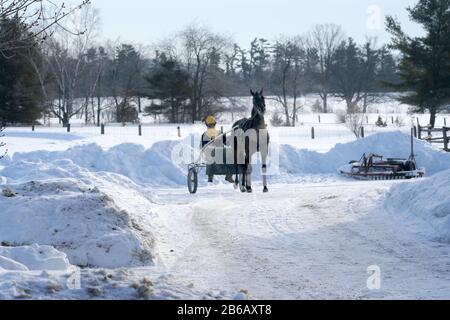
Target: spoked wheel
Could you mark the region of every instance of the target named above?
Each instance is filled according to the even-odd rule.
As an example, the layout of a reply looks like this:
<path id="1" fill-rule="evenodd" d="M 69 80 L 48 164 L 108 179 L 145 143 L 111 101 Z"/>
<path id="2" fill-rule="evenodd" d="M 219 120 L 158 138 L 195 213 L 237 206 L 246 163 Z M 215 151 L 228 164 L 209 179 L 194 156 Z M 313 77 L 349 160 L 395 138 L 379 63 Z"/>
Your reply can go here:
<path id="1" fill-rule="evenodd" d="M 188 173 L 188 177 L 187 180 L 189 192 L 192 194 L 196 194 L 198 189 L 198 173 L 196 169 L 197 168 L 190 168 Z"/>

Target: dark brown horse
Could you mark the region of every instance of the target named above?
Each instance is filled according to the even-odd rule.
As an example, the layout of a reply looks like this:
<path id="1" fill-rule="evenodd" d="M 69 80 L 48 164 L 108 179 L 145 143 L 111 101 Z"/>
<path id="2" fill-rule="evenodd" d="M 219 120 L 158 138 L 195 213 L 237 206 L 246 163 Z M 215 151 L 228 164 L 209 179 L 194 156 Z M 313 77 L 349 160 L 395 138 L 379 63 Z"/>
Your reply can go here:
<path id="1" fill-rule="evenodd" d="M 266 109 L 265 99 L 263 95 L 263 89 L 259 92 L 253 92 L 251 89 L 251 94 L 253 97 L 253 106 L 251 118 L 245 118 L 238 121 L 233 125 L 234 134 L 237 145 L 244 146 L 240 152 L 235 148 L 236 154 L 241 153 L 244 163 L 244 173 L 236 177 L 236 185 L 239 185 L 242 192 L 252 192 L 252 181 L 251 183 L 252 167 L 251 163 L 253 155 L 260 151 L 261 156 L 263 180 L 264 187 L 263 192 L 268 192 L 267 179 L 267 164 L 269 141 L 269 137 L 266 123 L 264 117 Z"/>

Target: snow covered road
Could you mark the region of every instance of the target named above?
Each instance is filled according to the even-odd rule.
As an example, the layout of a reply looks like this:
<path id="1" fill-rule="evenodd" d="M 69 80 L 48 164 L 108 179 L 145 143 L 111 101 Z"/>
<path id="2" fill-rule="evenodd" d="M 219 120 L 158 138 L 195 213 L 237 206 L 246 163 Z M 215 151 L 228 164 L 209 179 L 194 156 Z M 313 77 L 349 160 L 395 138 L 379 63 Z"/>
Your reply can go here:
<path id="1" fill-rule="evenodd" d="M 181 281 L 191 282 L 197 288 L 224 290 L 231 292 L 248 291 L 253 298 L 264 299 L 306 299 L 323 298 L 327 299 L 416 298 L 450 298 L 450 247 L 427 241 L 394 224 L 386 212 L 379 210 L 379 200 L 395 182 L 351 182 L 345 181 L 323 184 L 274 186 L 269 194 L 240 194 L 223 186 L 201 191 L 196 197 L 188 196 L 184 190 L 165 190 L 160 192 L 159 215 L 168 231 L 159 235 L 159 255 L 169 274 Z M 374 265 L 381 268 L 381 289 L 372 291 L 367 289 L 367 268 Z"/>
<path id="2" fill-rule="evenodd" d="M 207 187 L 205 175 L 201 175 L 199 194 L 190 196 L 186 187 L 186 166 L 174 163 L 171 156 L 174 146 L 190 142 L 176 140 L 154 142 L 149 150 L 139 144 L 118 144 L 109 149 L 104 147 L 116 142 L 108 138 L 99 145 L 88 138 L 73 147 L 58 144 L 50 150 L 41 150 L 41 144 L 32 150 L 28 138 L 19 138 L 15 153 L 0 163 L 0 299 L 85 299 L 230 299 L 234 298 L 277 299 L 450 299 L 450 203 L 447 199 L 450 170 L 450 154 L 434 149 L 427 143 L 416 141 L 415 150 L 419 163 L 427 168 L 429 178 L 418 181 L 355 182 L 335 175 L 338 167 L 368 151 L 396 157 L 407 156 L 411 138 L 400 133 L 384 133 L 346 144 L 338 144 L 325 154 L 286 145 L 280 147 L 280 173 L 271 177 L 270 193 L 264 195 L 257 176 L 254 180 L 254 194 L 241 194 L 230 186 L 218 183 Z M 368 290 L 368 268 L 375 266 L 382 272 L 380 290 Z M 67 281 L 77 267 L 81 267 L 79 287 L 69 287 Z M 62 274 L 50 274 L 42 270 L 53 270 L 53 264 L 36 265 L 50 258 L 58 262 Z"/>

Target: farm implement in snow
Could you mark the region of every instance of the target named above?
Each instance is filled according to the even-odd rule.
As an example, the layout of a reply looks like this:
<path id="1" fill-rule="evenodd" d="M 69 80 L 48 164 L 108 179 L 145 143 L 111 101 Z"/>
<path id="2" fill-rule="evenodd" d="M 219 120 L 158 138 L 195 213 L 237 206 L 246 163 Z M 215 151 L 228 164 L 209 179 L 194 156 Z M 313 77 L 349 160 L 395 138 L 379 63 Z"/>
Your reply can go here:
<path id="1" fill-rule="evenodd" d="M 425 176 L 426 172 L 425 168 L 418 167 L 414 152 L 414 137 L 412 133 L 411 138 L 411 154 L 408 159 L 388 158 L 385 160 L 383 156 L 374 154 L 364 154 L 360 160 L 361 161 L 351 161 L 347 166 L 340 168 L 340 174 L 351 178 L 363 180 L 399 180 L 421 178 Z"/>

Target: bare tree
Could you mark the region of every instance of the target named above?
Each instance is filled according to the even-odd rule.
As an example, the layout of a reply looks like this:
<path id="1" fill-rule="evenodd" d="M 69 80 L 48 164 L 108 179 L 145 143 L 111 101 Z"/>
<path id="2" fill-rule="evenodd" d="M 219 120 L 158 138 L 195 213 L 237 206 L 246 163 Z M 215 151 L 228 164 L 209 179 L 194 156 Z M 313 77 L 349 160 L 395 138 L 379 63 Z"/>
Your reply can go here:
<path id="1" fill-rule="evenodd" d="M 343 41 L 339 47 L 335 51 L 332 62 L 331 71 L 335 91 L 334 95 L 345 101 L 347 105 L 347 113 L 357 113 L 359 112 L 366 113 L 368 105 L 377 98 L 376 89 L 376 71 L 378 64 L 378 50 L 373 49 L 373 42 L 368 42 L 363 46 L 358 46 L 351 37 L 347 41 Z M 362 108 L 358 107 L 362 103 Z"/>
<path id="2" fill-rule="evenodd" d="M 104 81 L 104 75 L 106 67 L 108 60 L 107 54 L 104 47 L 100 47 L 98 50 L 95 70 L 94 73 L 94 81 L 92 87 L 92 93 L 95 93 L 97 100 L 96 111 L 94 106 L 94 102 L 92 102 L 92 111 L 94 115 L 96 113 L 96 121 L 97 126 L 101 126 L 101 114 L 103 110 L 102 104 L 102 100 L 104 87 L 103 85 Z"/>
<path id="3" fill-rule="evenodd" d="M 307 71 L 308 61 L 308 53 L 303 40 L 300 36 L 292 39 L 286 39 L 278 40 L 274 46 L 274 56 L 272 80 L 273 84 L 271 88 L 275 95 L 272 99 L 279 103 L 283 108 L 285 116 L 285 124 L 288 126 L 295 126 L 298 112 L 301 107 L 298 102 L 300 97 L 304 91 L 304 85 L 303 81 Z"/>
<path id="4" fill-rule="evenodd" d="M 380 50 L 376 49 L 377 39 L 375 38 L 367 38 L 364 47 L 362 48 L 363 66 L 363 97 L 362 101 L 363 105 L 362 110 L 363 113 L 367 113 L 367 110 L 370 104 L 376 103 L 380 101 L 380 96 L 378 92 L 379 86 L 377 76 L 379 66 L 380 62 L 380 57 L 382 53 L 382 49 Z"/>
<path id="5" fill-rule="evenodd" d="M 104 46 L 97 47 L 93 47 L 89 48 L 86 54 L 86 67 L 84 68 L 84 72 L 82 76 L 82 92 L 79 94 L 84 94 L 85 105 L 84 112 L 85 124 L 92 123 L 100 127 L 100 119 L 102 108 L 102 94 L 103 76 L 108 60 Z M 90 104 L 90 110 L 88 109 Z"/>
<path id="6" fill-rule="evenodd" d="M 333 24 L 326 24 L 324 25 L 317 25 L 312 28 L 309 34 L 308 41 L 309 46 L 317 51 L 319 62 L 318 74 L 317 78 L 319 94 L 323 103 L 323 109 L 326 114 L 328 111 L 328 98 L 330 94 L 331 76 L 331 68 L 333 56 L 335 51 L 345 38 L 345 35 L 341 27 Z"/>
<path id="7" fill-rule="evenodd" d="M 181 42 L 181 48 L 182 56 L 187 69 L 191 76 L 192 85 L 191 112 L 192 121 L 202 120 L 202 118 L 211 106 L 217 101 L 218 93 L 220 89 L 213 86 L 214 84 L 215 73 L 220 63 L 221 53 L 229 44 L 229 39 L 223 36 L 211 32 L 209 28 L 192 24 L 185 28 L 179 35 Z"/>
<path id="8" fill-rule="evenodd" d="M 221 107 L 219 111 L 221 113 L 226 113 L 230 115 L 231 115 L 231 122 L 233 122 L 240 117 L 244 117 L 248 112 L 249 111 L 247 106 L 243 105 L 239 99 L 239 98 L 228 96 L 223 98 L 228 101 L 228 103 Z"/>
<path id="9" fill-rule="evenodd" d="M 79 89 L 82 79 L 82 75 L 87 66 L 87 54 L 88 50 L 92 45 L 92 41 L 96 35 L 99 18 L 97 10 L 88 5 L 84 7 L 73 15 L 68 23 L 63 26 L 56 26 L 53 31 L 53 36 L 49 38 L 45 41 L 44 46 L 46 53 L 43 57 L 44 61 L 41 63 L 34 62 L 35 69 L 38 75 L 41 87 L 45 97 L 49 104 L 51 113 L 60 120 L 65 127 L 69 124 L 71 118 L 87 108 L 88 100 L 81 105 L 76 105 L 77 90 Z M 55 84 L 57 97 L 57 102 L 54 101 L 53 96 L 48 93 L 48 86 L 49 76 Z M 95 90 L 95 87 L 90 87 L 91 91 Z"/>
<path id="10" fill-rule="evenodd" d="M 364 115 L 362 112 L 358 112 L 358 110 L 355 110 L 355 112 L 347 114 L 345 119 L 346 125 L 352 132 L 357 138 L 361 138 L 361 127 L 363 126 L 364 120 Z"/>
<path id="11" fill-rule="evenodd" d="M 44 41 L 51 35 L 53 27 L 60 24 L 64 19 L 86 5 L 90 4 L 90 0 L 82 0 L 75 6 L 68 9 L 63 1 L 55 0 L 0 0 L 0 19 L 8 19 L 14 17 L 22 21 L 25 28 L 24 33 L 29 33 L 29 39 L 9 39 L 7 42 L 0 38 L 0 53 L 4 54 L 6 50 L 11 50 L 15 48 L 22 48 L 25 43 L 30 43 L 31 39 L 36 44 Z"/>
<path id="12" fill-rule="evenodd" d="M 128 44 L 120 44 L 109 47 L 109 53 L 112 64 L 108 70 L 109 72 L 108 76 L 112 98 L 113 98 L 117 122 L 128 122 L 137 121 L 138 117 L 137 111 L 130 105 L 131 101 L 135 95 L 140 82 L 145 61 L 144 58 L 145 49 L 141 46 L 136 46 Z"/>

